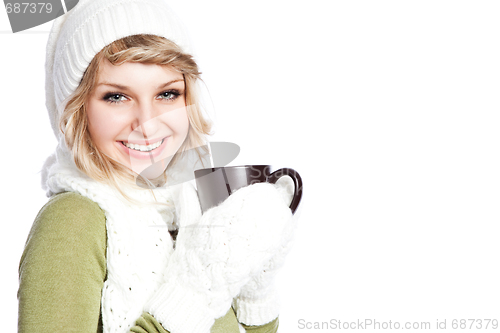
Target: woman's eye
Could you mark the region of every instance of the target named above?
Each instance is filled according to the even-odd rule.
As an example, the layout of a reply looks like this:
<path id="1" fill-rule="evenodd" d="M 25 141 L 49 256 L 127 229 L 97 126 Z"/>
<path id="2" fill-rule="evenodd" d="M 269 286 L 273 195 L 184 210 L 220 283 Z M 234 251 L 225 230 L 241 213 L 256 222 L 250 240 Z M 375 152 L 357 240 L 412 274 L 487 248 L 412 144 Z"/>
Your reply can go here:
<path id="1" fill-rule="evenodd" d="M 113 103 L 118 103 L 124 100 L 126 98 L 123 95 L 119 94 L 109 94 L 104 97 L 104 99 L 107 101 Z"/>
<path id="2" fill-rule="evenodd" d="M 160 99 L 167 100 L 172 100 L 176 99 L 179 95 L 179 93 L 174 91 L 168 91 L 161 93 L 159 96 Z"/>

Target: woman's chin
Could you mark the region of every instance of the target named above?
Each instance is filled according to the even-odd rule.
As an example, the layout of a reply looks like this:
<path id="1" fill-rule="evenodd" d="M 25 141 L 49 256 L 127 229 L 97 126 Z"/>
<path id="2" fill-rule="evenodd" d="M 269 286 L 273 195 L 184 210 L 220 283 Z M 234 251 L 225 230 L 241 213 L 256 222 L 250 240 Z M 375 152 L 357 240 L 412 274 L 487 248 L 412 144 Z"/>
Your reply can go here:
<path id="1" fill-rule="evenodd" d="M 165 171 L 171 159 L 163 159 L 152 164 L 139 166 L 140 165 L 133 165 L 131 169 L 136 173 L 145 178 L 149 180 L 153 180 L 161 176 Z"/>
<path id="2" fill-rule="evenodd" d="M 143 177 L 149 180 L 153 180 L 157 178 L 163 174 L 164 170 L 152 170 L 149 168 L 146 169 L 140 173 L 139 174 Z"/>

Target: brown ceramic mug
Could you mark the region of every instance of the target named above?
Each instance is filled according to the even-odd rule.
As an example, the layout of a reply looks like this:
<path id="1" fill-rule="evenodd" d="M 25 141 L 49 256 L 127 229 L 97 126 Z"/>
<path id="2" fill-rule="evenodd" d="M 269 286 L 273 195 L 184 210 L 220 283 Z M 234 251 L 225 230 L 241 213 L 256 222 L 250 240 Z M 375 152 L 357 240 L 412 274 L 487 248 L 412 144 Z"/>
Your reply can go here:
<path id="1" fill-rule="evenodd" d="M 282 168 L 270 173 L 271 165 L 245 165 L 241 166 L 236 166 L 209 168 L 194 171 L 199 199 L 203 213 L 204 212 L 222 202 L 233 192 L 242 187 L 256 183 L 264 182 L 275 183 L 283 176 L 290 176 L 294 183 L 294 195 L 290 205 L 290 208 L 293 214 L 297 209 L 301 200 L 302 194 L 302 180 L 299 174 L 295 170 L 288 168 Z"/>

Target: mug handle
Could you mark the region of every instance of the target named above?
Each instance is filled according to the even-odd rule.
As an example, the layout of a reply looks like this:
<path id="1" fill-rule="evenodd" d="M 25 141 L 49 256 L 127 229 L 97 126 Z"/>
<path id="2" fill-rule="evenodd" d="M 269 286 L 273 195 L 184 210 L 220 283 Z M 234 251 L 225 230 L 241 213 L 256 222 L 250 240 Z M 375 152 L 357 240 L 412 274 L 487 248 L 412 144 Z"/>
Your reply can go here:
<path id="1" fill-rule="evenodd" d="M 294 195 L 290 205 L 290 208 L 293 215 L 298 207 L 301 200 L 302 194 L 302 180 L 298 172 L 290 168 L 282 168 L 275 171 L 268 176 L 267 182 L 274 184 L 283 176 L 290 176 L 294 183 Z"/>

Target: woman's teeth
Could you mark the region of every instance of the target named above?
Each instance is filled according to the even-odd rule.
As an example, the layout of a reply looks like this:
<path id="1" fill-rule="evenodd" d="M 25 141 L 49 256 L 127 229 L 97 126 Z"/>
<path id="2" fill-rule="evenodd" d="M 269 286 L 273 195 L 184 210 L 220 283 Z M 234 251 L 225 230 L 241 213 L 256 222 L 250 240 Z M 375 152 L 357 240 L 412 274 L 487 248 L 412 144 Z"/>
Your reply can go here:
<path id="1" fill-rule="evenodd" d="M 122 144 L 131 149 L 132 149 L 145 152 L 151 151 L 157 148 L 163 143 L 164 139 L 162 139 L 162 140 L 150 145 L 145 146 L 145 145 L 132 144 L 124 142 L 122 142 Z"/>

